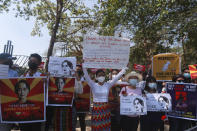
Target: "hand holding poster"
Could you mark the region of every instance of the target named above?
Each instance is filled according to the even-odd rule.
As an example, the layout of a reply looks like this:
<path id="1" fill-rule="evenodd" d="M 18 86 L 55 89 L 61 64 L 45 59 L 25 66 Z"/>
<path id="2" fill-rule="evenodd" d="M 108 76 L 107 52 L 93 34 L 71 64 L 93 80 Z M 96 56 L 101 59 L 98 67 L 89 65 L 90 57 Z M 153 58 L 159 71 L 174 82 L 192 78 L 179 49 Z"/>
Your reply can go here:
<path id="1" fill-rule="evenodd" d="M 146 99 L 144 97 L 136 95 L 134 95 L 122 96 L 121 94 L 120 99 L 120 114 L 123 115 L 143 115 L 147 114 L 147 112 Z"/>
<path id="2" fill-rule="evenodd" d="M 49 70 L 51 76 L 58 77 L 74 77 L 76 65 L 76 58 L 74 57 L 50 57 L 49 62 L 49 66 L 48 70 Z"/>
<path id="3" fill-rule="evenodd" d="M 48 93 L 48 105 L 53 106 L 72 106 L 74 90 L 75 82 L 75 78 L 71 78 L 55 77 L 51 77 L 49 78 Z"/>
<path id="4" fill-rule="evenodd" d="M 84 37 L 83 48 L 83 56 L 84 62 L 83 66 L 87 68 L 103 68 L 118 69 L 122 69 L 122 68 L 127 66 L 129 60 L 130 46 L 130 41 L 119 37 L 105 36 L 86 36 Z"/>
<path id="5" fill-rule="evenodd" d="M 170 94 L 158 93 L 149 94 L 151 93 L 145 95 L 148 97 L 146 98 L 147 106 L 147 110 L 150 111 L 167 112 L 171 111 L 172 106 L 171 102 L 171 98 Z"/>
<path id="6" fill-rule="evenodd" d="M 178 118 L 193 120 L 197 120 L 197 96 L 196 98 L 197 90 L 197 84 L 185 83 L 176 83 L 168 82 L 170 83 L 166 83 L 167 91 L 171 96 L 172 98 L 172 112 L 170 112 L 169 111 L 168 116 Z"/>
<path id="7" fill-rule="evenodd" d="M 45 100 L 44 81 L 44 77 L 40 78 L 28 78 L 4 79 L 0 79 L 0 83 L 1 101 L 1 117 L 2 123 L 28 123 L 45 121 Z"/>

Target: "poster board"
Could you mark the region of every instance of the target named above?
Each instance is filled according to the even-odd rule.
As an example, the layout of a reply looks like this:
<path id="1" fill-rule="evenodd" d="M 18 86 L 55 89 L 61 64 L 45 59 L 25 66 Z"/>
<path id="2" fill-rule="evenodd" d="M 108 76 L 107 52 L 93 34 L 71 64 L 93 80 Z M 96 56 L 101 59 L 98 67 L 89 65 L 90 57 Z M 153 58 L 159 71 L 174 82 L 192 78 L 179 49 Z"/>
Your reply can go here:
<path id="1" fill-rule="evenodd" d="M 176 83 L 168 82 L 167 84 L 166 82 L 167 92 L 171 95 L 172 101 L 172 112 L 170 112 L 169 111 L 168 116 L 177 118 L 193 120 L 197 120 L 197 96 L 197 84 L 183 83 Z"/>
<path id="2" fill-rule="evenodd" d="M 46 118 L 45 93 L 44 80 L 47 77 L 39 77 L 37 78 L 20 78 L 4 79 L 0 79 L 0 84 L 1 104 L 1 122 L 4 123 L 23 123 L 42 122 L 46 120 Z"/>
<path id="3" fill-rule="evenodd" d="M 130 47 L 130 42 L 129 40 L 118 37 L 108 36 L 86 36 L 84 37 L 83 48 L 83 58 L 84 62 L 83 66 L 86 68 L 98 68 L 119 69 L 126 67 L 129 61 Z"/>
<path id="4" fill-rule="evenodd" d="M 165 54 L 160 54 L 153 56 L 152 61 L 152 75 L 157 79 L 155 80 L 161 81 L 165 80 L 166 81 L 171 81 L 173 76 L 177 74 L 180 74 L 181 70 L 181 60 L 180 56 L 175 54 L 169 53 L 163 53 Z"/>
<path id="5" fill-rule="evenodd" d="M 143 97 L 138 95 L 134 95 L 122 96 L 121 94 L 120 99 L 120 114 L 123 115 L 146 115 L 147 113 L 147 111 L 146 98 Z"/>
<path id="6" fill-rule="evenodd" d="M 52 55 L 49 59 L 48 71 L 50 72 L 50 76 L 57 77 L 74 77 L 76 66 L 76 58 L 74 57 L 52 57 Z"/>
<path id="7" fill-rule="evenodd" d="M 72 78 L 56 77 L 51 77 L 49 78 L 48 91 L 48 101 L 47 101 L 49 106 L 72 106 L 73 102 L 74 93 L 75 79 L 76 78 Z"/>
<path id="8" fill-rule="evenodd" d="M 148 111 L 161 112 L 170 112 L 172 108 L 171 98 L 170 94 L 164 93 L 150 93 L 146 94 L 147 109 Z"/>

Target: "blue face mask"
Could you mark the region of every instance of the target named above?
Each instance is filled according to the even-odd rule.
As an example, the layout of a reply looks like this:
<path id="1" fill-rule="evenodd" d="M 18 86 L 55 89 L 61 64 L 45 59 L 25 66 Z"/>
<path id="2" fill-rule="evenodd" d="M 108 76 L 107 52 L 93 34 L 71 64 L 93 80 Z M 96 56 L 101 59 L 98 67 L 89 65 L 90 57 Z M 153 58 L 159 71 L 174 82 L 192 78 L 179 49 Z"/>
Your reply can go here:
<path id="1" fill-rule="evenodd" d="M 148 85 L 150 89 L 157 89 L 157 84 L 155 83 L 149 83 Z"/>
<path id="2" fill-rule="evenodd" d="M 129 82 L 131 86 L 137 86 L 135 85 L 139 82 L 138 81 L 137 79 L 129 79 Z"/>
<path id="3" fill-rule="evenodd" d="M 190 73 L 185 73 L 182 75 L 186 78 L 190 78 L 190 76 L 191 78 Z"/>

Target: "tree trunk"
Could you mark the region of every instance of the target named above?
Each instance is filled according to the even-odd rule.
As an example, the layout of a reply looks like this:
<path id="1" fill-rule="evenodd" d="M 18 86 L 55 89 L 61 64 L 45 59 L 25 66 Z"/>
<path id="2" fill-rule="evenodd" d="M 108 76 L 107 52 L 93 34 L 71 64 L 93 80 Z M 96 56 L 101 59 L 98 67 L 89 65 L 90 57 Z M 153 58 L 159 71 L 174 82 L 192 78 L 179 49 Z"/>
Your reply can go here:
<path id="1" fill-rule="evenodd" d="M 60 21 L 62 13 L 63 5 L 63 0 L 57 0 L 56 15 L 55 26 L 54 24 L 53 30 L 51 36 L 50 42 L 47 55 L 47 59 L 45 68 L 46 72 L 48 72 L 48 68 L 49 58 L 52 54 L 53 52 L 54 44 L 56 41 L 56 37 L 59 26 Z"/>

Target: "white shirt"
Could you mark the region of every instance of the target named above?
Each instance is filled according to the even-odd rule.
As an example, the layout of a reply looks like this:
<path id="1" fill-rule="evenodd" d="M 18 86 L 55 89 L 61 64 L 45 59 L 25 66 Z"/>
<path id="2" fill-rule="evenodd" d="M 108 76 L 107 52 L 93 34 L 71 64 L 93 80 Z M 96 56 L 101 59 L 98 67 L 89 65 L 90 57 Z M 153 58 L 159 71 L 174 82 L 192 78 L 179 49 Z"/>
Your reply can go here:
<path id="1" fill-rule="evenodd" d="M 122 69 L 119 73 L 113 80 L 106 82 L 102 85 L 100 85 L 91 80 L 88 74 L 87 69 L 83 68 L 84 76 L 89 86 L 91 87 L 93 96 L 93 102 L 108 102 L 109 90 L 122 76 L 126 71 L 126 68 Z"/>

